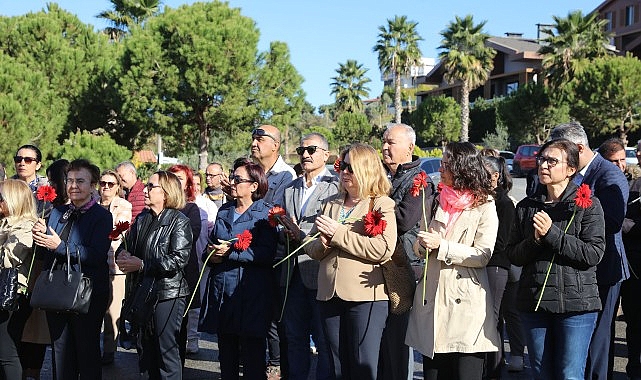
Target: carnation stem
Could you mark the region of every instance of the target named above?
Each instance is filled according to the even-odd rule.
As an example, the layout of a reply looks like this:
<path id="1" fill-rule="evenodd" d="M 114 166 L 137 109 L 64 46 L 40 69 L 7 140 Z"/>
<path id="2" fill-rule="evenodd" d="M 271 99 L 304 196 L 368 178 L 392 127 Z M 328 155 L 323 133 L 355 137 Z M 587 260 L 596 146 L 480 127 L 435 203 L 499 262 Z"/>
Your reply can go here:
<path id="1" fill-rule="evenodd" d="M 288 294 L 288 290 L 290 282 L 290 268 L 289 257 L 287 260 L 287 274 L 285 292 L 282 309 L 281 310 L 280 317 L 278 322 L 281 322 L 283 317 L 287 299 Z M 287 251 L 288 253 L 290 249 L 289 242 L 289 238 L 286 237 Z"/>
<path id="2" fill-rule="evenodd" d="M 310 242 L 316 238 L 320 235 L 320 232 L 318 232 L 314 235 L 308 240 L 302 244 L 297 248 L 275 264 L 273 265 L 273 269 L 274 268 L 279 265 L 286 261 L 301 249 Z"/>
<path id="3" fill-rule="evenodd" d="M 426 303 L 426 280 L 428 261 L 428 256 L 429 250 L 426 250 L 426 254 L 424 267 L 423 274 L 422 298 L 424 306 Z M 426 226 L 426 232 L 428 229 L 425 205 L 425 188 L 423 188 L 422 191 L 422 205 L 423 219 L 425 222 Z"/>

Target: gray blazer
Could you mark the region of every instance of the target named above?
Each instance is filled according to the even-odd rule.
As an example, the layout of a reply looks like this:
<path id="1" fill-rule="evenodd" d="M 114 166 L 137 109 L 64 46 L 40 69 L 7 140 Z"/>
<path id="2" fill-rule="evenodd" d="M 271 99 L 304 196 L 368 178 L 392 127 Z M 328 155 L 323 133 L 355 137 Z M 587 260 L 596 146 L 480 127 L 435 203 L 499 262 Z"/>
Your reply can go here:
<path id="1" fill-rule="evenodd" d="M 304 177 L 297 178 L 286 186 L 281 204 L 286 211 L 287 215 L 296 223 L 301 230 L 301 241 L 312 228 L 316 218 L 320 213 L 323 205 L 327 199 L 338 193 L 338 179 L 325 169 L 316 187 L 307 202 L 304 214 L 301 215 L 302 204 L 301 203 L 301 196 L 304 184 Z M 289 260 L 289 269 L 287 263 L 281 264 L 281 273 L 280 286 L 286 286 L 288 269 L 290 274 L 297 268 L 301 276 L 303 284 L 309 289 L 317 289 L 318 285 L 318 280 L 319 262 L 313 259 L 305 253 L 305 249 L 301 249 L 296 255 Z M 278 252 L 278 257 L 285 257 L 288 253 L 283 233 L 278 249 L 282 252 Z M 289 248 L 289 253 L 300 246 L 297 242 L 290 241 Z"/>

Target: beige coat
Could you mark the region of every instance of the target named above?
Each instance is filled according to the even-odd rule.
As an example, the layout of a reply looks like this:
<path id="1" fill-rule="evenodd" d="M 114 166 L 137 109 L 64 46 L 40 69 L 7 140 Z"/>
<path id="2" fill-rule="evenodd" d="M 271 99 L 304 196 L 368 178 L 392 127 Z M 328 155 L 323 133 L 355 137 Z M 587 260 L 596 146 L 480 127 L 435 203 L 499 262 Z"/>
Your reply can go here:
<path id="1" fill-rule="evenodd" d="M 439 206 L 429 226 L 443 236 L 439 249 L 430 251 L 428 259 L 428 267 L 426 293 L 426 304 L 423 303 L 423 280 L 419 281 L 416 290 L 408 328 L 405 343 L 428 357 L 433 358 L 434 354 L 454 352 L 468 353 L 497 351 L 500 341 L 494 317 L 492 296 L 489 291 L 489 284 L 485 267 L 491 256 L 497 235 L 498 219 L 493 200 L 473 209 L 463 211 L 452 229 L 445 235 L 445 214 Z M 425 250 L 417 241 L 414 247 L 418 256 L 425 257 Z M 425 230 L 424 221 L 420 230 Z"/>
<path id="2" fill-rule="evenodd" d="M 305 241 L 312 240 L 304 248 L 308 255 L 319 262 L 317 299 L 323 301 L 329 300 L 335 295 L 346 301 L 368 301 L 389 300 L 385 289 L 383 275 L 379 264 L 390 258 L 395 247 L 397 236 L 396 219 L 394 209 L 395 203 L 391 198 L 384 196 L 375 199 L 373 210 L 380 210 L 387 225 L 383 233 L 374 237 L 367 237 L 364 232 L 363 217 L 367 214 L 369 207 L 369 200 L 364 200 L 357 204 L 346 222 L 339 226 L 332 239 L 329 247 L 325 248 L 319 238 L 311 239 L 318 231 L 314 225 Z M 322 213 L 338 221 L 345 195 L 339 194 L 331 199 L 324 205 Z"/>
<path id="3" fill-rule="evenodd" d="M 10 217 L 0 220 L 0 247 L 3 258 L 2 266 L 5 268 L 10 268 L 14 267 L 18 269 L 18 283 L 26 287 L 28 273 L 33 256 L 32 239 L 32 230 L 35 220 L 26 218 L 18 219 Z M 21 287 L 21 291 L 25 289 Z"/>
<path id="4" fill-rule="evenodd" d="M 116 196 L 109 205 L 109 210 L 112 215 L 113 223 L 114 227 L 119 222 L 129 222 L 132 217 L 132 204 L 123 198 Z M 107 259 L 110 271 L 110 274 L 118 274 L 120 275 L 125 274 L 116 266 L 114 253 L 122 243 L 122 234 L 120 238 L 111 242 Z"/>

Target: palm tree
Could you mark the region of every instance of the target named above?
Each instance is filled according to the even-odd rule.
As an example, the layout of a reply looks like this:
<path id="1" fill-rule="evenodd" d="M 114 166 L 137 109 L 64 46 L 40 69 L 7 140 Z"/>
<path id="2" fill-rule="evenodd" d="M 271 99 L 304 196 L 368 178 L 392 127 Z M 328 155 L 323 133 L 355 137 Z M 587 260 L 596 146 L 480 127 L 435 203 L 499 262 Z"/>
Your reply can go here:
<path id="1" fill-rule="evenodd" d="M 549 36 L 541 40 L 544 45 L 538 52 L 544 56 L 542 64 L 545 75 L 552 88 L 560 89 L 574 78 L 592 59 L 607 56 L 610 52 L 607 48 L 612 33 L 604 31 L 608 21 L 604 19 L 599 20 L 597 11 L 584 17 L 581 11 L 573 11 L 568 14 L 567 18 L 553 17 L 554 22 L 552 26 L 555 31 L 549 28 L 542 29 L 543 34 Z"/>
<path id="2" fill-rule="evenodd" d="M 401 76 L 410 72 L 411 67 L 419 64 L 422 54 L 418 45 L 422 39 L 418 34 L 416 30 L 418 23 L 412 21 L 408 21 L 406 16 L 396 16 L 393 20 L 389 18 L 387 28 L 384 26 L 379 26 L 378 41 L 372 50 L 378 54 L 378 61 L 379 67 L 383 75 L 393 74 L 395 90 L 394 94 L 395 122 L 400 124 L 401 120 L 402 105 L 401 100 Z"/>
<path id="3" fill-rule="evenodd" d="M 110 0 L 113 6 L 113 10 L 102 11 L 96 17 L 105 19 L 111 22 L 113 26 L 105 28 L 104 32 L 109 35 L 112 40 L 119 40 L 126 34 L 130 27 L 136 25 L 140 25 L 148 18 L 158 13 L 160 9 L 160 0 Z"/>
<path id="4" fill-rule="evenodd" d="M 346 64 L 339 64 L 339 68 L 335 70 L 338 74 L 336 77 L 332 77 L 333 82 L 331 84 L 332 89 L 330 94 L 335 95 L 335 100 L 336 108 L 338 112 L 342 112 L 363 113 L 364 107 L 362 97 L 368 97 L 370 89 L 365 85 L 372 80 L 364 76 L 368 70 L 354 60 L 347 60 Z"/>
<path id="5" fill-rule="evenodd" d="M 456 17 L 441 34 L 443 38 L 438 49 L 445 49 L 438 55 L 445 70 L 444 78 L 448 83 L 461 83 L 461 141 L 468 141 L 469 129 L 469 95 L 471 91 L 485 83 L 488 79 L 493 68 L 493 61 L 496 51 L 485 45 L 489 36 L 482 31 L 486 21 L 474 26 L 473 18 L 470 14 L 464 18 Z"/>

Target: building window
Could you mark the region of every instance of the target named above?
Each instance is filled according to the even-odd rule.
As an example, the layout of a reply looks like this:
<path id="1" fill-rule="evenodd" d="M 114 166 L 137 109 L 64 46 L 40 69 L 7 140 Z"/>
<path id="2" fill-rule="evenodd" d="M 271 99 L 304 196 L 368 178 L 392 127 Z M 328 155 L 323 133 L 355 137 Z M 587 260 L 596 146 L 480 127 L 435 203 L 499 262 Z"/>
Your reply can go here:
<path id="1" fill-rule="evenodd" d="M 508 95 L 517 90 L 519 85 L 519 84 L 516 80 L 515 82 L 511 82 L 506 85 L 506 91 L 507 95 Z"/>
<path id="2" fill-rule="evenodd" d="M 630 6 L 626 6 L 626 11 L 625 26 L 629 26 L 633 24 L 634 20 L 634 6 L 632 5 L 628 5 Z"/>
<path id="3" fill-rule="evenodd" d="M 607 23 L 605 26 L 605 30 L 607 31 L 611 31 L 613 27 L 613 12 L 606 12 L 604 17 L 607 21 Z"/>

